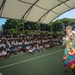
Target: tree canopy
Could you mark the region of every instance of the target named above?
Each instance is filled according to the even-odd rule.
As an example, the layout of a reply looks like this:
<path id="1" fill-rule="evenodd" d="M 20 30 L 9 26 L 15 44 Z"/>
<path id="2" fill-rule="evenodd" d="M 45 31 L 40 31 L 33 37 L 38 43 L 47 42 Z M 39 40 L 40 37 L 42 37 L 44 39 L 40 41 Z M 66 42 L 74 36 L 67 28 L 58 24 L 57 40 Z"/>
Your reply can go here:
<path id="1" fill-rule="evenodd" d="M 55 21 L 54 21 L 47 25 L 45 24 L 41 24 L 39 25 L 38 23 L 30 22 L 26 22 L 21 20 L 17 20 L 7 19 L 5 23 L 5 24 L 2 25 L 3 33 L 7 34 L 5 33 L 10 34 L 20 34 L 25 33 L 23 34 L 34 33 L 32 34 L 36 33 L 34 34 L 38 33 L 39 29 L 41 31 L 46 31 L 55 33 L 58 32 L 63 33 L 61 32 L 65 31 L 65 27 L 68 25 L 71 25 L 74 29 L 75 25 L 75 19 L 69 18 L 62 18 L 64 19 L 59 19 Z M 31 31 L 32 31 L 32 32 L 31 33 Z"/>

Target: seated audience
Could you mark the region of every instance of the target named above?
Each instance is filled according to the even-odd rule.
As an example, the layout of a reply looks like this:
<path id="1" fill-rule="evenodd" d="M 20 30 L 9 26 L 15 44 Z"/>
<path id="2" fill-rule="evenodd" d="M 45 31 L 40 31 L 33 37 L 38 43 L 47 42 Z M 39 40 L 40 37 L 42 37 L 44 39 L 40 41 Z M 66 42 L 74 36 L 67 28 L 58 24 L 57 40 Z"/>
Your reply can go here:
<path id="1" fill-rule="evenodd" d="M 11 56 L 9 55 L 12 55 L 20 53 L 25 53 L 34 54 L 36 52 L 42 52 L 48 49 L 49 50 L 51 48 L 58 46 L 62 44 L 62 41 L 61 36 L 57 35 L 57 36 L 52 35 L 54 34 L 50 35 L 52 34 L 48 35 L 25 35 L 21 34 L 23 35 L 19 34 L 21 35 L 4 35 L 0 37 L 0 59 L 6 58 Z"/>

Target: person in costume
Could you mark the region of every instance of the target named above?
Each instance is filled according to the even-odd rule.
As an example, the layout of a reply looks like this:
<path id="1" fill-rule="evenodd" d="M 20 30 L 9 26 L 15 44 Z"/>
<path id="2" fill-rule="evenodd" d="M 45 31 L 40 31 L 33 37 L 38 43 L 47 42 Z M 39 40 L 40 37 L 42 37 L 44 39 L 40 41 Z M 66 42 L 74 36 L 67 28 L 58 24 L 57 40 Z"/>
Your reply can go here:
<path id="1" fill-rule="evenodd" d="M 66 47 L 64 50 L 64 54 L 63 59 L 64 63 L 64 67 L 69 67 L 71 70 L 72 68 L 72 70 L 74 74 L 75 75 L 75 34 L 72 33 L 72 27 L 71 26 L 67 26 L 66 29 L 66 35 L 67 36 L 63 37 L 63 43 Z M 69 73 L 66 69 L 65 71 L 67 71 Z M 68 75 L 69 75 L 69 74 L 68 73 Z"/>

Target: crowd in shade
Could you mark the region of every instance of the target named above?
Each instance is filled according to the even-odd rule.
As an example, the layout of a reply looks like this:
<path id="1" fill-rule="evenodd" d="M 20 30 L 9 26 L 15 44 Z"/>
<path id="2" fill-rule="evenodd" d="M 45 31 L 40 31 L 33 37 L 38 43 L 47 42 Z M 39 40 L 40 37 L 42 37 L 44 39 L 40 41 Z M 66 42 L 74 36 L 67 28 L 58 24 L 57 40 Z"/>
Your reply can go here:
<path id="1" fill-rule="evenodd" d="M 3 59 L 7 58 L 13 55 L 21 53 L 27 53 L 28 55 L 35 54 L 37 52 L 42 52 L 46 50 L 51 50 L 49 49 L 60 45 L 62 44 L 62 42 L 61 35 L 25 35 L 21 34 L 19 35 L 6 35 L 0 36 L 0 60 Z"/>

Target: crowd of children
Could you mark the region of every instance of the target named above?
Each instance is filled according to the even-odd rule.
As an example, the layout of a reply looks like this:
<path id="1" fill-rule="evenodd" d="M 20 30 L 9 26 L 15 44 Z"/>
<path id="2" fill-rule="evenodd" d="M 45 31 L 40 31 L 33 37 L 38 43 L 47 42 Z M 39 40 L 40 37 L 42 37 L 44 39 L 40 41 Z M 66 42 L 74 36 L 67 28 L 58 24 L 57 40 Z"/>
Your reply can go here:
<path id="1" fill-rule="evenodd" d="M 61 45 L 62 42 L 61 37 L 62 36 L 57 36 L 55 37 L 51 35 L 45 35 L 47 36 L 43 35 L 42 36 L 40 35 L 25 35 L 22 34 L 18 35 L 6 35 L 0 36 L 0 59 L 2 59 L 10 57 L 12 55 L 20 53 L 34 54 L 36 52 L 41 52 L 48 49 L 49 47 L 49 49 L 56 46 Z"/>

